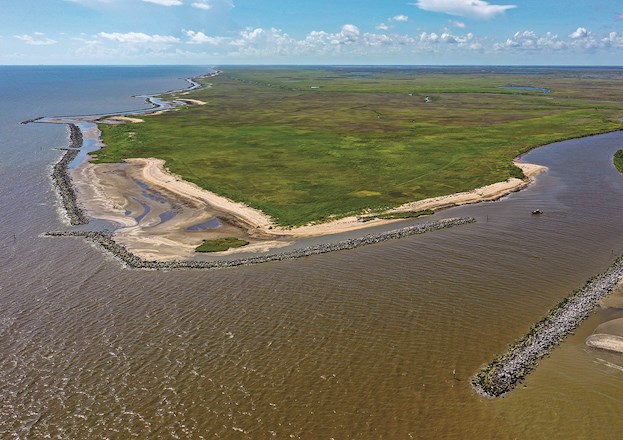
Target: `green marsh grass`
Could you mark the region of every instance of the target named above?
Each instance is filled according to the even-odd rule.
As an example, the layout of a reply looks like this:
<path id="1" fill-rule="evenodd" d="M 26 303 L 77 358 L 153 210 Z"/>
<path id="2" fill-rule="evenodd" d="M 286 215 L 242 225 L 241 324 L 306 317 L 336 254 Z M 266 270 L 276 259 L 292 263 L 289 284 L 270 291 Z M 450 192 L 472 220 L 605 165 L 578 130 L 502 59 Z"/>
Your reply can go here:
<path id="1" fill-rule="evenodd" d="M 554 70 L 528 75 L 513 73 L 476 73 L 472 70 L 440 71 L 407 69 L 373 70 L 367 75 L 352 74 L 350 68 L 229 68 L 217 77 L 200 80 L 208 86 L 182 97 L 205 101 L 207 105 L 185 107 L 156 116 L 140 116 L 146 121 L 138 124 L 100 125 L 107 147 L 97 152 L 95 162 L 119 162 L 131 157 L 155 157 L 164 159 L 169 170 L 204 188 L 264 211 L 282 226 L 296 226 L 370 211 L 377 212 L 409 202 L 468 190 L 523 175 L 511 160 L 529 150 L 546 143 L 622 129 L 623 91 L 618 78 L 607 72 L 600 76 L 581 71 Z M 501 88 L 509 84 L 535 86 L 553 90 L 549 93 Z"/>
<path id="2" fill-rule="evenodd" d="M 614 164 L 617 170 L 621 173 L 623 173 L 623 150 L 618 150 L 614 155 Z"/>
<path id="3" fill-rule="evenodd" d="M 220 252 L 225 251 L 232 248 L 237 248 L 245 246 L 250 242 L 233 237 L 227 237 L 225 238 L 210 240 L 206 240 L 199 246 L 194 250 L 197 252 L 201 252 L 205 253 L 212 252 Z"/>

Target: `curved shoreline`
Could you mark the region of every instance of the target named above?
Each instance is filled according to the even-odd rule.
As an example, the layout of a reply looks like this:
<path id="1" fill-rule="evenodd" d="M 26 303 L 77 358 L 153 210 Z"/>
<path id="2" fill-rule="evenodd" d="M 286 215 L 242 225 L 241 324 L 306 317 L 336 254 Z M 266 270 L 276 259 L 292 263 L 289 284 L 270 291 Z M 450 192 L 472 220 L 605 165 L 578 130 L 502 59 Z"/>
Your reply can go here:
<path id="1" fill-rule="evenodd" d="M 272 218 L 263 212 L 241 202 L 237 202 L 198 186 L 168 171 L 163 160 L 155 158 L 131 158 L 125 162 L 142 168 L 142 180 L 150 186 L 163 188 L 189 200 L 207 204 L 221 211 L 232 215 L 267 235 L 295 238 L 316 237 L 354 231 L 394 223 L 397 219 L 375 219 L 363 222 L 359 216 L 350 216 L 323 223 L 306 225 L 292 228 L 281 227 L 275 223 Z M 512 178 L 503 182 L 499 182 L 465 192 L 451 194 L 408 203 L 385 211 L 380 214 L 430 209 L 434 210 L 467 204 L 496 200 L 527 187 L 532 183 L 537 175 L 547 170 L 544 166 L 520 162 L 516 160 L 514 164 L 522 169 L 526 177 L 525 179 Z"/>
<path id="2" fill-rule="evenodd" d="M 558 345 L 589 316 L 599 300 L 610 294 L 623 280 L 623 256 L 619 256 L 606 271 L 588 280 L 583 287 L 578 289 L 550 310 L 546 316 L 534 325 L 526 335 L 515 343 L 504 353 L 496 357 L 472 378 L 471 383 L 477 393 L 486 397 L 502 397 L 513 389 L 538 365 L 538 361 L 550 353 L 553 348 Z"/>
<path id="3" fill-rule="evenodd" d="M 52 237 L 80 237 L 96 245 L 131 268 L 152 270 L 163 269 L 171 270 L 194 269 L 215 269 L 257 264 L 294 259 L 331 252 L 356 248 L 434 231 L 477 222 L 474 218 L 450 218 L 436 221 L 373 234 L 368 234 L 361 237 L 323 244 L 282 252 L 229 260 L 203 261 L 181 260 L 166 261 L 146 260 L 129 251 L 126 247 L 116 242 L 111 233 L 87 231 L 74 231 L 48 232 L 43 236 Z"/>

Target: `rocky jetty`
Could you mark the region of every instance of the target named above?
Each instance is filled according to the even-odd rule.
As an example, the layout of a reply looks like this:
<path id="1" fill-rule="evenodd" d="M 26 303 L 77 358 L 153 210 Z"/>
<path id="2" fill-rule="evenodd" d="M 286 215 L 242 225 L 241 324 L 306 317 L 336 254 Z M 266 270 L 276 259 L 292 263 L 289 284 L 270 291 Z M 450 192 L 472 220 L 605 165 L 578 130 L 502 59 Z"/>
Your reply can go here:
<path id="1" fill-rule="evenodd" d="M 44 118 L 45 117 L 41 116 L 39 117 L 33 118 L 20 122 L 20 124 L 24 125 L 35 122 Z"/>
<path id="2" fill-rule="evenodd" d="M 361 237 L 349 239 L 266 255 L 260 255 L 236 259 L 209 261 L 180 260 L 172 261 L 161 261 L 145 260 L 130 252 L 125 247 L 114 240 L 112 233 L 108 232 L 77 231 L 49 232 L 44 235 L 51 237 L 81 237 L 101 248 L 131 268 L 156 270 L 157 269 L 175 270 L 188 269 L 214 269 L 256 264 L 293 259 L 336 251 L 350 249 L 442 229 L 476 222 L 474 218 L 450 218 L 389 231 L 365 235 Z"/>
<path id="3" fill-rule="evenodd" d="M 558 304 L 522 338 L 512 346 L 503 354 L 497 357 L 473 377 L 472 384 L 476 391 L 480 394 L 487 397 L 501 397 L 513 389 L 528 374 L 536 368 L 539 360 L 549 354 L 552 349 L 559 344 L 588 316 L 600 300 L 612 292 L 623 278 L 623 256 L 620 256 L 610 267 L 607 271 L 591 279 L 581 288 L 577 290 Z"/>
<path id="4" fill-rule="evenodd" d="M 70 133 L 70 139 L 69 148 L 73 148 L 78 149 L 82 147 L 83 143 L 83 135 L 79 127 L 75 124 L 68 124 L 69 129 Z"/>
<path id="5" fill-rule="evenodd" d="M 71 225 L 81 225 L 90 223 L 84 211 L 80 206 L 68 171 L 68 164 L 79 154 L 79 150 L 75 149 L 71 149 L 66 151 L 61 160 L 54 165 L 51 177 L 56 187 L 61 203 L 67 214 Z"/>

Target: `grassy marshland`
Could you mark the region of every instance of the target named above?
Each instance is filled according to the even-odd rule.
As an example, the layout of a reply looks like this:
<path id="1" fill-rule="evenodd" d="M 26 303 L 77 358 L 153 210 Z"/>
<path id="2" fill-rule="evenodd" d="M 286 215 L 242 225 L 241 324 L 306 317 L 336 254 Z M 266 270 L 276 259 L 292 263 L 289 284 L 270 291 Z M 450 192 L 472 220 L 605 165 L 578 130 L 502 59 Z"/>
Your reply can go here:
<path id="1" fill-rule="evenodd" d="M 472 189 L 523 174 L 512 163 L 512 158 L 537 146 L 564 139 L 622 129 L 623 124 L 617 119 L 623 115 L 623 89 L 618 70 L 552 69 L 494 68 L 482 73 L 480 68 L 417 69 L 403 68 L 230 68 L 217 77 L 201 80 L 207 87 L 184 95 L 167 96 L 203 100 L 208 105 L 184 107 L 158 116 L 147 116 L 144 123 L 101 127 L 107 147 L 97 153 L 97 162 L 117 162 L 130 157 L 156 157 L 166 160 L 169 170 L 209 190 L 263 210 L 282 225 L 299 225 L 366 211 L 376 212 L 408 202 Z M 509 84 L 550 88 L 551 93 L 502 88 Z"/>

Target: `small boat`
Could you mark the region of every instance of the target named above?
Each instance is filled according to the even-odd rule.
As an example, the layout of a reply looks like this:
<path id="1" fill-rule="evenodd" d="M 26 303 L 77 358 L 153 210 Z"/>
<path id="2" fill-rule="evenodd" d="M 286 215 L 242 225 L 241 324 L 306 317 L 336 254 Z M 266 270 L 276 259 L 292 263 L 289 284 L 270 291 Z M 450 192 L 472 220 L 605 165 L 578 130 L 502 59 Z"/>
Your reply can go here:
<path id="1" fill-rule="evenodd" d="M 533 210 L 532 213 L 534 215 L 539 215 L 543 213 L 544 212 L 539 209 L 535 209 L 537 210 Z"/>

